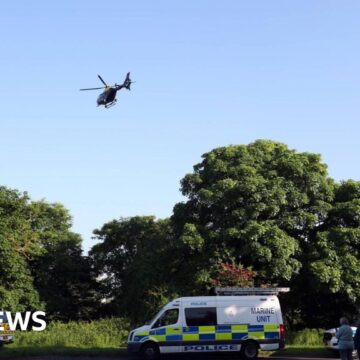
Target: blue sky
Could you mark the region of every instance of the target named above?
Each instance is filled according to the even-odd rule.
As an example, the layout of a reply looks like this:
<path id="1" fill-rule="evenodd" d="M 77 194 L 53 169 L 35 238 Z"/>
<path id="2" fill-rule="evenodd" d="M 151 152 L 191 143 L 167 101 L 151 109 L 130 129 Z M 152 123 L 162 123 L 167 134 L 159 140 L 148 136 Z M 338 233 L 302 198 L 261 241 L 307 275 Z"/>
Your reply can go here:
<path id="1" fill-rule="evenodd" d="M 356 0 L 341 1 L 337 0 L 159 1 L 56 1 L 25 1 L 3 2 L 0 16 L 0 64 L 1 134 L 0 149 L 1 185 L 29 192 L 33 200 L 45 199 L 50 202 L 62 202 L 73 215 L 73 229 L 83 235 L 85 251 L 96 242 L 91 240 L 92 230 L 115 218 L 139 215 L 169 216 L 175 203 L 182 200 L 179 181 L 200 160 L 202 154 L 216 147 L 232 144 L 246 144 L 260 138 L 282 141 L 297 150 L 321 153 L 329 168 L 329 175 L 338 180 L 352 178 L 360 181 L 359 118 L 360 2 Z M 127 71 L 131 71 L 132 77 L 136 81 L 131 92 L 120 91 L 117 106 L 107 110 L 96 106 L 97 91 L 80 93 L 79 88 L 101 86 L 96 74 L 100 74 L 110 84 L 122 82 Z"/>

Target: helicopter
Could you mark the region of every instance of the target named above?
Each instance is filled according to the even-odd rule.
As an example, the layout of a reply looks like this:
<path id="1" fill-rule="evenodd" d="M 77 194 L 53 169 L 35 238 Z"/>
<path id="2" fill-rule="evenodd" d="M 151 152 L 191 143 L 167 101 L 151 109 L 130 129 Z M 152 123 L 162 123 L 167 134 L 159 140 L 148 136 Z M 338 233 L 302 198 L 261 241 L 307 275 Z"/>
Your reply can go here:
<path id="1" fill-rule="evenodd" d="M 104 91 L 98 96 L 97 101 L 97 106 L 104 105 L 105 108 L 108 108 L 116 104 L 117 101 L 116 96 L 117 91 L 122 89 L 123 88 L 130 90 L 130 85 L 133 83 L 130 78 L 130 72 L 128 72 L 124 81 L 121 85 L 115 83 L 115 84 L 116 85 L 112 86 L 107 85 L 100 75 L 97 76 L 104 85 L 103 87 L 91 88 L 80 89 L 80 91 L 82 91 L 104 89 Z"/>

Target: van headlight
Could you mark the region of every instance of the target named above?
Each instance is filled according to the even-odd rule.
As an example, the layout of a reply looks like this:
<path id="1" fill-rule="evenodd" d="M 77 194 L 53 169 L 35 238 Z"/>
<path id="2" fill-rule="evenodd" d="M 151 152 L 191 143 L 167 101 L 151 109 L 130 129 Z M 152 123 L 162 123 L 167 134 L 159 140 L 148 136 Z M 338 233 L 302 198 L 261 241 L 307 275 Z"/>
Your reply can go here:
<path id="1" fill-rule="evenodd" d="M 128 342 L 131 342 L 134 334 L 134 330 L 130 332 L 128 338 Z"/>

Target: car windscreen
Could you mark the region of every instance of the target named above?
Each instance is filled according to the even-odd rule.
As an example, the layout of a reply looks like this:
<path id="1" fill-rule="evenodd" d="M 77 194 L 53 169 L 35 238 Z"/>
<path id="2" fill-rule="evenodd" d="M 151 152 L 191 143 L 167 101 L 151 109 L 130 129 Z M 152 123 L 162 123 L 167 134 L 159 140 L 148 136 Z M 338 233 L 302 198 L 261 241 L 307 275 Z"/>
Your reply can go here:
<path id="1" fill-rule="evenodd" d="M 0 312 L 0 320 L 1 320 L 0 322 L 2 323 L 6 323 L 8 322 L 7 317 L 5 312 L 2 312 L 2 315 Z"/>

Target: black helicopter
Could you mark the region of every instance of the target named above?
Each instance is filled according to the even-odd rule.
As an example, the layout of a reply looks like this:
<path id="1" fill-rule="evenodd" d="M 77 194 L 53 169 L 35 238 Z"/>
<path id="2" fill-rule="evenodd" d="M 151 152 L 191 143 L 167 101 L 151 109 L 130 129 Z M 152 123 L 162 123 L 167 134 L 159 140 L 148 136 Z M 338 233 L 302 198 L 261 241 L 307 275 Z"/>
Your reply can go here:
<path id="1" fill-rule="evenodd" d="M 101 87 L 80 89 L 82 91 L 91 90 L 106 89 L 98 96 L 97 101 L 97 106 L 104 105 L 106 109 L 116 104 L 117 101 L 116 96 L 117 91 L 122 89 L 123 88 L 130 90 L 130 85 L 133 83 L 130 78 L 130 72 L 128 72 L 124 81 L 123 84 L 119 85 L 115 83 L 115 86 L 108 86 L 99 74 L 98 77 L 100 80 L 105 86 Z"/>

